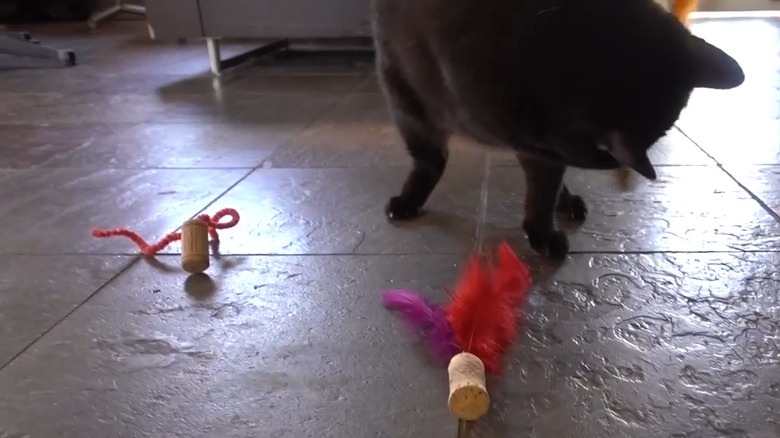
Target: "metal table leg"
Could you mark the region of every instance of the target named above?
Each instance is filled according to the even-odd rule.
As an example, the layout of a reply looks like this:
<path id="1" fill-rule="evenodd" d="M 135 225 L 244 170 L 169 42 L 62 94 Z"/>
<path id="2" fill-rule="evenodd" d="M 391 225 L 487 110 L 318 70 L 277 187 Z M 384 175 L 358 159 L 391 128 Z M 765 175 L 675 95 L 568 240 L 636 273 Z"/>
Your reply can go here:
<path id="1" fill-rule="evenodd" d="M 123 12 L 132 13 L 142 15 L 146 15 L 146 8 L 142 6 L 125 3 L 125 0 L 117 0 L 115 5 L 105 10 L 97 12 L 90 17 L 88 24 L 91 28 L 95 28 L 98 26 L 99 22 Z"/>
<path id="2" fill-rule="evenodd" d="M 220 43 L 219 38 L 206 38 L 210 68 L 214 75 L 219 76 L 225 70 L 240 64 L 252 58 L 260 57 L 266 55 L 285 49 L 289 47 L 289 41 L 285 39 L 276 41 L 259 47 L 255 49 L 224 60 L 221 58 Z"/>

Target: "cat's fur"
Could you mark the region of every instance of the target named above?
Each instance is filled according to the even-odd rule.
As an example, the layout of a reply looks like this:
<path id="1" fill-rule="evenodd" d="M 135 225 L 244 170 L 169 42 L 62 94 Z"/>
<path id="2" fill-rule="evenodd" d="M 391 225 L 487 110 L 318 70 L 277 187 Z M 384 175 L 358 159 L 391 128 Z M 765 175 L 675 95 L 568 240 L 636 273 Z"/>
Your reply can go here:
<path id="1" fill-rule="evenodd" d="M 374 26 L 379 78 L 396 124 L 415 163 L 399 196 L 391 198 L 385 212 L 392 220 L 415 218 L 442 176 L 447 160 L 447 143 L 451 134 L 464 135 L 486 145 L 514 149 L 526 174 L 527 188 L 524 227 L 533 250 L 559 257 L 569 252 L 566 236 L 554 228 L 555 204 L 573 218 L 583 221 L 587 212 L 584 202 L 561 185 L 566 166 L 594 169 L 613 169 L 626 166 L 653 180 L 656 173 L 646 154 L 648 149 L 673 126 L 695 87 L 727 89 L 740 85 L 745 77 L 738 63 L 722 51 L 691 34 L 676 18 L 651 0 L 374 0 Z"/>

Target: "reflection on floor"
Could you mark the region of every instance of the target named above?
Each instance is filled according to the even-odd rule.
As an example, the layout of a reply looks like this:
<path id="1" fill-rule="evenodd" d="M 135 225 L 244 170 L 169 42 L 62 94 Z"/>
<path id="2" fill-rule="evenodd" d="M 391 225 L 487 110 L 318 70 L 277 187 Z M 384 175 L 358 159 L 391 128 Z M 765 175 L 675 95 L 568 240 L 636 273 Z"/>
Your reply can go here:
<path id="1" fill-rule="evenodd" d="M 510 158 L 456 145 L 448 173 L 429 204 L 429 215 L 415 223 L 395 228 L 383 220 L 382 205 L 400 186 L 409 162 L 389 119 L 368 58 L 305 56 L 275 58 L 212 81 L 202 45 L 160 45 L 148 42 L 142 22 L 113 22 L 90 34 L 80 25 L 35 29 L 36 37 L 78 50 L 81 65 L 70 69 L 6 69 L 0 73 L 0 220 L 3 225 L 0 276 L 0 437 L 452 437 L 457 426 L 446 408 L 446 371 L 430 366 L 422 348 L 404 334 L 396 317 L 382 309 L 377 291 L 408 286 L 440 301 L 470 249 L 506 238 L 534 265 L 538 282 L 527 310 L 528 322 L 503 379 L 492 383 L 493 411 L 477 428 L 477 437 L 608 437 L 767 438 L 780 436 L 780 215 L 780 21 L 742 19 L 698 22 L 693 29 L 733 54 L 746 67 L 747 84 L 730 92 L 698 91 L 675 129 L 654 152 L 661 180 L 626 194 L 616 190 L 608 174 L 573 172 L 569 176 L 589 202 L 592 216 L 571 238 L 574 254 L 557 270 L 532 256 L 520 231 L 521 172 Z M 222 257 L 213 263 L 210 280 L 188 278 L 177 268 L 177 246 L 155 262 L 137 259 L 134 246 L 123 240 L 96 241 L 89 236 L 90 227 L 130 226 L 151 239 L 163 235 L 199 212 L 211 212 L 231 206 L 243 213 L 240 226 L 222 233 Z"/>

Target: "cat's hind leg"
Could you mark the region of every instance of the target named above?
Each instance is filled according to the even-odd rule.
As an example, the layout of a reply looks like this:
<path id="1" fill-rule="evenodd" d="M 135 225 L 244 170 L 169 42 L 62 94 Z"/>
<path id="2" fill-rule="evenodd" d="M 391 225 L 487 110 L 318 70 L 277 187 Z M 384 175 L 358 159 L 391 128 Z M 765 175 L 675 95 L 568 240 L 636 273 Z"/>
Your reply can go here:
<path id="1" fill-rule="evenodd" d="M 545 160 L 523 155 L 517 156 L 525 173 L 527 189 L 525 204 L 525 216 L 523 224 L 531 248 L 538 253 L 555 258 L 563 258 L 569 251 L 568 237 L 562 232 L 556 229 L 554 223 L 555 208 L 559 201 L 559 196 L 566 167 Z"/>
<path id="2" fill-rule="evenodd" d="M 380 73 L 386 96 L 389 101 L 392 115 L 399 131 L 413 160 L 413 167 L 404 184 L 400 195 L 391 198 L 385 208 L 385 213 L 390 220 L 405 220 L 420 216 L 423 206 L 443 175 L 447 162 L 449 133 L 437 126 L 425 109 L 417 94 L 401 75 L 394 70 L 384 69 Z"/>

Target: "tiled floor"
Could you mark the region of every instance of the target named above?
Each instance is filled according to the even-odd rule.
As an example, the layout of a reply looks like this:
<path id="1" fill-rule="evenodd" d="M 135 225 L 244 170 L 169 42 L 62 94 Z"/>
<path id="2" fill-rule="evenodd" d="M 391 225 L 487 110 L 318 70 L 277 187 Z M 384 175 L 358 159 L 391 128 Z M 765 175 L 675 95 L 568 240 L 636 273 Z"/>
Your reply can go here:
<path id="1" fill-rule="evenodd" d="M 148 41 L 142 22 L 115 22 L 91 34 L 80 24 L 33 30 L 47 42 L 77 49 L 81 64 L 73 69 L 6 69 L 0 72 L 0 412 L 1 438 L 214 437 L 455 437 L 456 422 L 446 409 L 447 371 L 430 365 L 423 349 L 379 303 L 379 290 L 407 286 L 442 301 L 470 249 L 507 239 L 534 267 L 537 283 L 526 310 L 528 321 L 503 378 L 490 380 L 494 409 L 475 428 L 477 437 L 590 438 L 774 438 L 780 435 L 780 186 L 780 21 L 745 20 L 698 22 L 693 30 L 725 48 L 743 63 L 749 80 L 731 92 L 698 91 L 678 125 L 654 152 L 661 180 L 620 193 L 609 174 L 573 172 L 568 176 L 590 204 L 591 216 L 580 230 L 571 230 L 573 253 L 562 266 L 551 266 L 531 254 L 519 229 L 523 188 L 520 170 L 508 156 L 485 153 L 458 140 L 447 175 L 429 203 L 429 214 L 417 222 L 395 227 L 384 221 L 382 205 L 400 186 L 409 164 L 377 89 L 369 58 L 308 56 L 273 58 L 212 81 L 203 45 L 159 45 Z M 155 260 L 140 260 L 128 240 L 93 240 L 91 227 L 129 226 L 152 240 L 178 227 L 187 217 L 234 206 L 243 214 L 238 227 L 222 232 L 222 257 L 214 260 L 208 278 L 187 276 L 179 269 L 176 244 Z"/>

